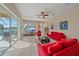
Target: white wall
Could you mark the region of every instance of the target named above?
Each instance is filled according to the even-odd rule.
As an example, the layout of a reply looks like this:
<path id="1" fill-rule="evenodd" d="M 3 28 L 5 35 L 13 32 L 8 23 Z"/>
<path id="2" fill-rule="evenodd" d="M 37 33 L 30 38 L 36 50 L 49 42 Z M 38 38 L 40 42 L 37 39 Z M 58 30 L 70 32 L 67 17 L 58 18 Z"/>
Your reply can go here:
<path id="1" fill-rule="evenodd" d="M 54 24 L 54 29 L 52 31 L 50 28 L 50 32 L 53 31 L 57 31 L 64 32 L 67 37 L 72 37 L 79 38 L 79 7 L 77 6 L 72 9 L 64 13 L 63 15 L 55 17 L 48 21 L 47 21 L 45 25 L 49 27 L 52 25 L 50 24 Z M 69 26 L 68 30 L 61 30 L 59 27 L 59 22 L 63 21 L 66 20 L 68 21 L 68 28 Z"/>

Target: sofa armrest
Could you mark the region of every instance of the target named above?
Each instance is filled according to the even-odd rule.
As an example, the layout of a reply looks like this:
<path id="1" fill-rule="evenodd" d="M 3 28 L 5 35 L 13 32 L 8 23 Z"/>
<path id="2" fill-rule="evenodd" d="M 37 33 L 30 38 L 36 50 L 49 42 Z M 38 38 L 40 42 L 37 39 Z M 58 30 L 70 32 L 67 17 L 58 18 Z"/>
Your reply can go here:
<path id="1" fill-rule="evenodd" d="M 45 48 L 41 46 L 41 44 L 36 45 L 38 46 L 38 55 L 41 56 L 48 56 L 49 55 L 48 52 L 44 49 Z"/>
<path id="2" fill-rule="evenodd" d="M 79 42 L 78 42 L 73 45 L 67 48 L 65 48 L 65 49 L 58 52 L 53 55 L 56 56 L 79 56 Z"/>

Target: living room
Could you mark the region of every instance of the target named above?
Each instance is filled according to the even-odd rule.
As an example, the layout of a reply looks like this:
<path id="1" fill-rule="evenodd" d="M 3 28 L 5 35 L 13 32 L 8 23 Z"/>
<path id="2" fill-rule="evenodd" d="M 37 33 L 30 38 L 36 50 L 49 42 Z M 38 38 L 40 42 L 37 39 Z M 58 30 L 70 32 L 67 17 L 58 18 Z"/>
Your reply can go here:
<path id="1" fill-rule="evenodd" d="M 78 52 L 79 46 L 78 48 L 79 33 L 78 22 L 79 22 L 78 18 L 79 20 L 78 14 L 79 16 L 79 4 L 77 3 L 54 3 L 56 4 L 52 3 L 13 3 L 7 4 L 9 3 L 2 3 L 4 4 L 0 4 L 1 7 L 0 11 L 1 11 L 0 15 L 2 18 L 0 18 L 0 22 L 1 26 L 0 26 L 1 28 L 0 29 L 3 30 L 4 30 L 6 26 L 6 30 L 8 28 L 9 31 L 7 32 L 11 35 L 7 37 L 11 38 L 10 39 L 9 42 L 6 38 L 6 40 L 2 40 L 2 37 L 1 39 L 1 43 L 3 43 L 0 48 L 1 50 L 2 54 L 0 55 L 9 56 L 57 56 L 55 55 L 60 56 L 69 56 L 73 55 L 74 56 L 78 56 L 79 54 L 79 50 Z M 66 48 L 61 48 L 61 44 L 59 43 L 55 44 L 59 46 L 54 46 L 57 48 L 53 48 L 54 50 L 59 49 L 61 49 L 53 52 L 54 53 L 53 55 L 47 54 L 46 53 L 48 52 L 44 51 L 46 52 L 43 51 L 41 46 L 47 44 L 45 43 L 50 44 L 50 42 L 54 43 L 55 42 L 53 41 L 58 42 L 62 40 L 62 41 L 67 40 L 69 41 L 65 41 L 65 44 L 69 44 L 66 46 L 68 47 L 63 46 Z M 63 53 L 60 51 L 64 51 L 65 50 L 67 53 L 68 50 L 70 51 L 68 52 L 70 53 L 68 53 L 63 54 L 64 52 Z M 1 49 L 3 47 L 5 47 L 6 45 L 8 49 Z M 5 37 L 3 33 L 4 33 L 4 31 L 1 35 L 1 37 L 3 36 Z M 7 19 L 3 19 L 3 16 L 5 18 L 5 17 L 9 19 Z M 48 49 L 47 51 L 49 51 L 48 53 L 51 53 Z M 60 54 L 54 54 L 58 52 Z M 49 39 L 47 40 L 42 40 L 44 39 Z M 75 52 L 71 53 L 70 52 L 74 51 Z M 68 48 L 72 49 L 70 50 L 69 50 Z M 11 23 L 6 23 L 8 22 L 9 22 Z M 16 39 L 13 38 L 15 37 Z M 64 43 L 62 43 L 63 44 L 64 46 Z M 41 45 L 40 47 L 38 46 Z M 77 48 L 72 48 L 75 47 Z M 6 20 L 6 22 L 4 21 Z M 13 20 L 15 21 L 12 21 Z M 15 30 L 12 30 L 13 29 Z M 12 31 L 14 32 L 11 32 Z M 8 43 L 5 43 L 6 42 Z M 67 50 L 64 49 L 67 49 Z"/>

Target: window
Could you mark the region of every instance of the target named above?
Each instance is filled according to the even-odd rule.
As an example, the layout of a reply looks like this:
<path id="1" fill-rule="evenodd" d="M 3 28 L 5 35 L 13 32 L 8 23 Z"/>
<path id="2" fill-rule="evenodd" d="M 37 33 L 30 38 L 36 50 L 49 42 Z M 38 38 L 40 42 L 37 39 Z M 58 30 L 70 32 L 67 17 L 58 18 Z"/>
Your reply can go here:
<path id="1" fill-rule="evenodd" d="M 18 30 L 17 25 L 17 19 L 15 18 L 7 18 L 3 17 L 1 18 L 0 19 L 0 54 L 1 56 L 4 52 L 4 50 L 5 52 L 7 48 L 8 49 L 11 45 L 12 47 L 12 45 L 17 39 L 17 28 Z M 2 50 L 3 50 L 3 51 L 2 52 Z"/>
<path id="2" fill-rule="evenodd" d="M 24 28 L 26 32 L 35 32 L 35 25 L 33 24 L 25 24 Z"/>
<path id="3" fill-rule="evenodd" d="M 33 24 L 25 24 L 24 27 L 24 34 L 22 35 L 27 36 L 31 36 L 29 35 L 34 36 L 36 34 L 35 29 L 35 25 Z"/>

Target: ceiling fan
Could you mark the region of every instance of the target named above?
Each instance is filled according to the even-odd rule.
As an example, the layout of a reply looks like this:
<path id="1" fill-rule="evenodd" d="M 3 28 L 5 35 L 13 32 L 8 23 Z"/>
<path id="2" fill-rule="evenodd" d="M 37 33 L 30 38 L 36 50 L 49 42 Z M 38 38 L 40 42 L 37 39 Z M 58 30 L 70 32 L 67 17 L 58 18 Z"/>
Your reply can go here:
<path id="1" fill-rule="evenodd" d="M 43 11 L 36 15 L 37 16 L 39 17 L 37 18 L 43 18 L 44 19 L 46 17 L 51 15 L 52 16 L 56 15 L 55 14 L 51 12 L 47 11 L 43 12 L 45 11 Z"/>
<path id="2" fill-rule="evenodd" d="M 49 16 L 49 13 L 47 12 L 40 12 L 40 14 L 35 15 L 38 16 L 40 18 L 46 18 L 44 17 Z"/>

